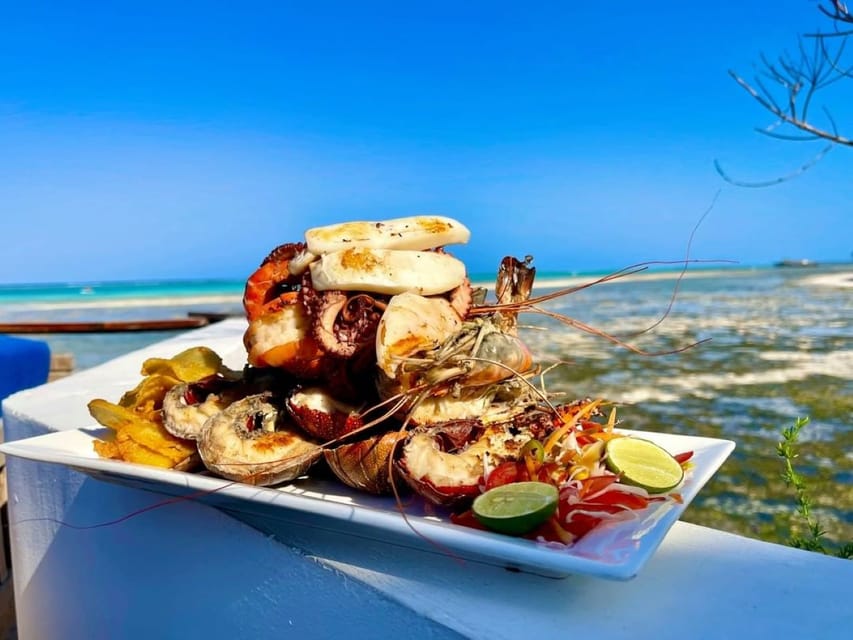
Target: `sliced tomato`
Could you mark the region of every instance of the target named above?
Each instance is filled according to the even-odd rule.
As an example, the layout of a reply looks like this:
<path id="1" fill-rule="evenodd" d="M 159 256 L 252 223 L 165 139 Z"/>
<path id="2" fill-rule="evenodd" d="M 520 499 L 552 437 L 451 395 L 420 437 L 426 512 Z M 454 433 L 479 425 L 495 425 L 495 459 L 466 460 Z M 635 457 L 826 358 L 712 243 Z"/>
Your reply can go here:
<path id="1" fill-rule="evenodd" d="M 581 434 L 576 436 L 576 442 L 581 448 L 586 446 L 595 442 L 595 438 L 588 434 Z"/>
<path id="2" fill-rule="evenodd" d="M 602 430 L 604 425 L 594 421 L 589 421 L 583 420 L 580 424 L 582 430 L 587 431 L 597 431 Z"/>
<path id="3" fill-rule="evenodd" d="M 649 504 L 649 500 L 642 496 L 617 490 L 610 490 L 584 503 L 586 504 L 597 505 L 606 505 L 631 509 L 638 510 L 646 508 Z"/>
<path id="4" fill-rule="evenodd" d="M 556 515 L 548 520 L 533 531 L 523 537 L 533 540 L 541 539 L 553 542 L 559 542 L 567 545 L 573 543 L 576 539 L 575 535 L 561 527 L 557 520 Z"/>
<path id="5" fill-rule="evenodd" d="M 575 539 L 579 539 L 597 526 L 603 519 L 584 513 L 573 513 L 570 518 L 568 512 L 565 517 L 561 517 L 560 522 L 560 527 L 573 535 Z"/>
<path id="6" fill-rule="evenodd" d="M 679 462 L 679 464 L 683 464 L 689 460 L 693 457 L 694 453 L 693 451 L 687 451 L 673 456 L 675 460 Z"/>
<path id="7" fill-rule="evenodd" d="M 613 486 L 619 479 L 614 474 L 587 478 L 579 486 L 571 485 L 563 488 L 560 493 L 556 517 L 559 525 L 576 538 L 580 538 L 600 524 L 607 514 L 615 514 L 627 510 L 639 510 L 648 506 L 649 500 L 643 496 L 621 491 Z M 601 517 L 596 516 L 600 513 Z"/>
<path id="8" fill-rule="evenodd" d="M 580 498 L 583 499 L 588 496 L 596 494 L 606 489 L 618 480 L 618 476 L 614 475 L 603 475 L 601 476 L 594 476 L 587 478 L 582 481 L 580 492 Z"/>
<path id="9" fill-rule="evenodd" d="M 496 467 L 489 475 L 485 485 L 485 490 L 487 490 L 510 483 L 523 481 L 529 478 L 523 463 L 512 461 L 507 461 Z"/>

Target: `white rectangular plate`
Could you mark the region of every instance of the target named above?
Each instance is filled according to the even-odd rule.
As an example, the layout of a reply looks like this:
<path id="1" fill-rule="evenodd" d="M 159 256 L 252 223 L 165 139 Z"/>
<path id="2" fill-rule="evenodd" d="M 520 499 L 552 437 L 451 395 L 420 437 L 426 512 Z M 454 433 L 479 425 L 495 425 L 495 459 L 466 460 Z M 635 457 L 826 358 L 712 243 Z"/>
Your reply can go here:
<path id="1" fill-rule="evenodd" d="M 308 530 L 317 528 L 433 552 L 447 552 L 475 561 L 553 577 L 580 574 L 625 581 L 637 575 L 694 497 L 728 457 L 735 445 L 731 441 L 671 434 L 624 431 L 653 441 L 674 454 L 693 450 L 693 466 L 679 490 L 683 501 L 656 502 L 629 520 L 602 524 L 571 547 L 549 545 L 451 524 L 447 515 L 406 504 L 407 519 L 403 519 L 394 497 L 377 497 L 358 492 L 334 481 L 307 479 L 276 488 L 253 487 L 202 474 L 188 473 L 99 458 L 93 449 L 93 439 L 105 431 L 97 427 L 61 432 L 0 444 L 0 451 L 11 456 L 67 466 L 99 479 L 169 495 L 183 495 L 209 503 L 272 534 L 283 522 L 291 532 L 295 524 Z"/>

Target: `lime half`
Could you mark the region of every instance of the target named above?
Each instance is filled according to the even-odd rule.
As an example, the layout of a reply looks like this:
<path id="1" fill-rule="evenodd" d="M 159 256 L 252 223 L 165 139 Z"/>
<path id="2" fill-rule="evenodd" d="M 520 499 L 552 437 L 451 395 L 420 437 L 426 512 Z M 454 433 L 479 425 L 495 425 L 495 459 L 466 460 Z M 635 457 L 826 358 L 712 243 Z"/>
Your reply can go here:
<path id="1" fill-rule="evenodd" d="M 553 515 L 556 511 L 558 499 L 558 491 L 555 486 L 541 482 L 519 482 L 499 486 L 487 491 L 476 498 L 472 506 L 473 512 L 478 521 L 487 527 L 498 532 L 513 535 L 522 535 L 534 529 Z"/>
<path id="2" fill-rule="evenodd" d="M 621 482 L 643 488 L 650 493 L 664 493 L 676 487 L 683 480 L 684 471 L 678 461 L 667 451 L 651 441 L 632 437 L 618 437 L 608 441 L 606 447 L 606 465 L 612 472 L 621 475 Z"/>

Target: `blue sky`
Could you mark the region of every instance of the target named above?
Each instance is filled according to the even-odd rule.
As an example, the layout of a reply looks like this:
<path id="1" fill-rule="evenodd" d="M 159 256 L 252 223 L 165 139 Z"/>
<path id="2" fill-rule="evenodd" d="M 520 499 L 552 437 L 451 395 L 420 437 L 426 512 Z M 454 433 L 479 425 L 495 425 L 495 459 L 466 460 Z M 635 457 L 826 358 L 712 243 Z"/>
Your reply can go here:
<path id="1" fill-rule="evenodd" d="M 719 199 L 693 241 L 693 257 L 762 265 L 784 257 L 847 260 L 853 247 L 853 150 L 839 147 L 798 179 L 764 190 L 727 186 L 714 171 L 715 158 L 738 179 L 761 180 L 788 173 L 817 153 L 821 145 L 779 142 L 753 132 L 770 119 L 726 74 L 730 67 L 748 75 L 762 50 L 772 55 L 795 46 L 797 34 L 824 24 L 813 1 L 788 0 L 772 4 L 756 0 L 737 3 L 401 2 L 81 3 L 10 3 L 0 24 L 0 283 L 183 278 L 243 278 L 278 243 L 299 240 L 306 227 L 349 219 L 378 219 L 435 212 L 459 218 L 473 230 L 470 244 L 454 251 L 475 272 L 491 272 L 504 254 L 533 254 L 541 271 L 609 270 L 644 260 L 671 260 L 683 257 L 690 231 L 721 188 Z M 822 96 L 847 134 L 853 133 L 852 80 Z"/>

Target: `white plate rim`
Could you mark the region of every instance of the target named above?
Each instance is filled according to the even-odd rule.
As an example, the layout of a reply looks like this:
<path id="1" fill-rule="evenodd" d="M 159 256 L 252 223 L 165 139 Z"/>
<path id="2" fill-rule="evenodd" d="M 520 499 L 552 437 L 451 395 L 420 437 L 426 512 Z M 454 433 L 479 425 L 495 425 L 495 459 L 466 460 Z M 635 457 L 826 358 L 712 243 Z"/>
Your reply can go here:
<path id="1" fill-rule="evenodd" d="M 61 431 L 0 444 L 0 453 L 39 462 L 62 465 L 89 475 L 97 480 L 104 480 L 170 495 L 177 491 L 209 492 L 217 499 L 252 503 L 252 507 L 272 516 L 271 510 L 285 509 L 287 517 L 308 524 L 319 517 L 345 536 L 348 528 L 358 527 L 376 540 L 400 543 L 418 548 L 427 540 L 463 557 L 511 569 L 555 577 L 579 574 L 615 580 L 627 580 L 636 576 L 658 548 L 671 527 L 736 447 L 731 440 L 658 432 L 622 430 L 627 434 L 652 440 L 671 452 L 694 451 L 693 467 L 679 490 L 681 502 L 669 500 L 642 511 L 637 519 L 595 529 L 576 544 L 567 548 L 557 548 L 532 541 L 455 525 L 446 519 L 413 515 L 403 518 L 392 498 L 369 496 L 338 483 L 307 482 L 275 487 L 257 487 L 228 481 L 209 475 L 183 472 L 101 458 L 93 451 L 92 442 L 103 429 L 94 425 L 88 428 Z"/>

